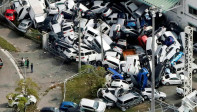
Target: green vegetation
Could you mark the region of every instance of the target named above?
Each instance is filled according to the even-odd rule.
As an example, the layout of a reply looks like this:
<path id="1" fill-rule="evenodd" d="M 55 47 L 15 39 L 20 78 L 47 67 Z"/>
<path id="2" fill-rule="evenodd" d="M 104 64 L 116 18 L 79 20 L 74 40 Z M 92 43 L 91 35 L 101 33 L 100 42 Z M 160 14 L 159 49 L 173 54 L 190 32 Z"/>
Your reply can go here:
<path id="1" fill-rule="evenodd" d="M 9 51 L 13 51 L 16 52 L 17 50 L 12 44 L 8 42 L 4 39 L 1 37 L 0 38 L 0 47 L 4 49 Z"/>
<path id="2" fill-rule="evenodd" d="M 104 76 L 106 71 L 105 70 L 104 68 L 100 67 L 94 68 L 93 66 L 89 65 L 84 65 L 83 67 L 82 65 L 81 71 L 87 70 L 86 71 L 88 72 L 83 73 L 71 80 L 67 82 L 66 87 L 66 101 L 72 101 L 78 103 L 79 103 L 82 98 L 88 98 L 93 99 L 97 97 L 97 90 L 102 87 L 104 86 L 105 80 Z"/>
<path id="3" fill-rule="evenodd" d="M 42 41 L 42 34 L 37 30 L 32 28 L 28 30 L 26 34 L 25 32 L 25 37 L 29 38 L 33 40 L 38 43 L 41 43 Z"/>
<path id="4" fill-rule="evenodd" d="M 20 112 L 24 112 L 25 110 L 25 105 L 28 100 L 28 98 L 26 96 L 32 95 L 36 97 L 38 101 L 39 98 L 38 93 L 39 88 L 37 84 L 29 78 L 25 79 L 27 80 L 22 79 L 17 82 L 17 86 L 15 90 L 17 92 L 15 93 L 10 93 L 5 97 L 8 99 L 8 103 L 12 103 L 16 97 L 22 93 L 24 93 L 24 90 L 26 90 L 24 97 L 19 98 L 19 103 L 17 107 L 14 107 L 14 110 Z M 26 105 L 26 110 L 27 112 L 31 112 L 36 111 L 37 108 L 36 105 L 28 105 L 27 107 Z"/>

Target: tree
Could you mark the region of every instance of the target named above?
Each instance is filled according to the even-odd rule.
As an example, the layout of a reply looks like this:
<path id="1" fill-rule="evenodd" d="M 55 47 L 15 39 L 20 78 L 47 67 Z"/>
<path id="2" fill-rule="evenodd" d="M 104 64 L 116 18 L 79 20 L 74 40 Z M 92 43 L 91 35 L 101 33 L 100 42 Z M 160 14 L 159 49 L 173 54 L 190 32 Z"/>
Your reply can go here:
<path id="1" fill-rule="evenodd" d="M 16 97 L 22 93 L 23 93 L 24 96 L 19 98 L 18 101 L 19 102 L 17 106 L 18 107 L 13 108 L 16 110 L 14 111 L 20 112 L 24 112 L 27 106 L 26 105 L 26 104 L 28 100 L 27 96 L 28 97 L 30 95 L 32 95 L 36 97 L 38 101 L 39 98 L 38 93 L 39 88 L 37 84 L 33 81 L 32 80 L 31 78 L 27 78 L 26 80 L 24 79 L 22 79 L 17 82 L 17 86 L 15 90 L 18 93 L 10 93 L 5 97 L 8 99 L 8 103 L 10 103 L 10 104 L 14 101 Z M 32 110 L 32 111 L 36 109 L 36 107 L 30 110 Z"/>
<path id="2" fill-rule="evenodd" d="M 38 92 L 36 92 L 40 89 L 37 84 L 33 81 L 32 80 L 31 78 L 27 78 L 26 80 L 24 79 L 20 79 L 22 80 L 18 81 L 17 85 L 19 86 L 15 89 L 15 91 L 20 93 L 21 92 L 22 92 L 24 88 L 25 90 L 25 94 L 28 95 L 32 95 L 36 97 L 38 99 L 39 99 Z"/>

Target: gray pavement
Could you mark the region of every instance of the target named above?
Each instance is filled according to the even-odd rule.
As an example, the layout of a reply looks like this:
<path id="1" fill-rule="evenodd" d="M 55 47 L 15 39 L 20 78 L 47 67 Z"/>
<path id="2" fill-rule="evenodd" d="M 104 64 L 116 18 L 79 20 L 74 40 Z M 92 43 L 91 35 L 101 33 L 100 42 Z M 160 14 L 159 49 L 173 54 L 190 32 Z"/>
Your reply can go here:
<path id="1" fill-rule="evenodd" d="M 10 61 L 8 57 L 6 57 L 6 56 L 0 49 L 0 56 L 2 59 L 4 64 L 2 69 L 0 69 L 0 112 L 12 112 L 12 109 L 7 107 L 7 103 L 8 99 L 7 101 L 6 96 L 8 93 L 14 92 L 16 87 L 16 81 L 18 81 L 20 79 L 15 68 L 11 62 Z"/>
<path id="2" fill-rule="evenodd" d="M 47 52 L 45 52 L 41 49 L 39 44 L 37 44 L 33 41 L 15 33 L 15 32 L 9 29 L 2 26 L 0 26 L 0 36 L 1 36 L 9 42 L 13 44 L 19 51 L 20 52 L 10 52 L 17 61 L 20 61 L 21 57 L 25 57 L 24 58 L 28 57 L 31 63 L 35 64 L 34 65 L 34 72 L 30 74 L 30 69 L 27 69 L 27 72 L 26 77 L 31 77 L 40 87 L 39 93 L 40 95 L 40 100 L 38 103 L 38 108 L 40 109 L 45 106 L 49 106 L 58 107 L 61 102 L 62 98 L 61 89 L 50 90 L 46 96 L 41 95 L 52 85 L 64 81 L 64 79 L 69 77 L 77 73 L 77 63 L 66 63 L 64 62 L 60 59 Z M 24 69 L 21 69 L 23 72 L 24 74 Z M 2 112 L 1 108 L 0 107 L 0 112 Z M 12 81 L 15 83 L 16 79 L 15 81 Z"/>

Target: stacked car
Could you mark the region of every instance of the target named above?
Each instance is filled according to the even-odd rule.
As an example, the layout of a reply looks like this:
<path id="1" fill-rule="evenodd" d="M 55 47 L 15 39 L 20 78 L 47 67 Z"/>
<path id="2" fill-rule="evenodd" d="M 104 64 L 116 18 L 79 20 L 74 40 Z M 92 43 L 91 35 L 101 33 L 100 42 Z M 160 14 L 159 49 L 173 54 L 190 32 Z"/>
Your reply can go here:
<path id="1" fill-rule="evenodd" d="M 31 3 L 26 0 L 24 0 L 23 5 L 17 5 L 17 0 L 13 3 L 13 9 L 6 11 L 5 15 L 9 20 L 13 21 L 14 16 L 10 13 L 16 13 L 17 19 L 20 23 L 18 27 L 22 32 L 26 32 L 31 27 L 37 28 L 40 32 L 44 31 L 49 33 L 48 42 L 48 50 L 70 61 L 81 61 L 85 64 L 91 64 L 95 66 L 102 66 L 109 72 L 106 76 L 106 88 L 99 89 L 99 97 L 102 97 L 107 104 L 112 106 L 116 105 L 124 110 L 136 104 L 140 103 L 145 100 L 141 97 L 144 96 L 146 100 L 151 97 L 147 92 L 151 92 L 149 88 L 151 87 L 152 59 L 155 58 L 155 84 L 157 88 L 161 84 L 166 85 L 177 84 L 182 85 L 185 78 L 184 73 L 184 63 L 183 59 L 184 55 L 184 33 L 176 23 L 165 20 L 165 15 L 162 15 L 162 21 L 156 21 L 156 25 L 154 34 L 155 38 L 153 42 L 152 29 L 151 14 L 145 11 L 150 7 L 144 4 L 140 5 L 135 3 L 131 0 L 127 0 L 126 2 L 121 2 L 111 1 L 111 2 L 95 0 L 88 1 L 78 0 L 62 0 L 48 1 L 49 5 L 43 5 L 42 1 L 38 2 L 42 4 L 40 8 L 45 10 L 40 17 L 36 18 L 37 13 Z M 85 109 L 90 111 L 94 110 L 103 111 L 99 106 L 95 107 L 95 105 L 102 104 L 100 101 L 91 101 L 87 99 L 83 99 L 80 105 Z M 158 95 L 158 99 L 163 100 L 167 96 L 157 90 L 155 95 Z M 192 62 L 193 73 L 197 73 L 197 65 Z M 137 92 L 131 88 L 135 88 L 141 92 Z M 166 68 L 170 70 L 170 72 L 165 72 Z M 91 102 L 88 106 L 85 102 Z M 42 22 L 40 18 L 44 19 Z M 155 45 L 153 50 L 153 43 Z M 27 9 L 24 11 L 21 9 Z M 34 13 L 30 11 L 34 10 Z"/>

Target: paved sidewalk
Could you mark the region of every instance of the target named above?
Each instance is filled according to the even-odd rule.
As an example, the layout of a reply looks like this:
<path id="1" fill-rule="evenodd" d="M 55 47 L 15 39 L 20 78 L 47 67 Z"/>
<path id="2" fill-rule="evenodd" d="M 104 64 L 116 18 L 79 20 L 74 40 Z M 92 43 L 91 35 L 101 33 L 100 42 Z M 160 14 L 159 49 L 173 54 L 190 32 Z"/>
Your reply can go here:
<path id="1" fill-rule="evenodd" d="M 77 63 L 65 63 L 60 59 L 47 52 L 45 52 L 41 49 L 39 44 L 37 44 L 31 40 L 24 38 L 24 37 L 17 34 L 13 31 L 2 26 L 0 26 L 0 36 L 1 36 L 9 42 L 13 44 L 20 52 L 11 52 L 11 53 L 16 60 L 20 60 L 22 57 L 26 58 L 27 56 L 31 64 L 33 61 L 34 67 L 34 73 L 30 73 L 30 69 L 27 69 L 27 73 L 26 76 L 32 78 L 39 85 L 41 89 L 40 88 L 39 94 L 41 94 L 52 85 L 64 81 L 64 79 L 69 77 L 77 73 Z M 60 103 L 62 99 L 62 95 L 59 88 L 57 90 L 55 93 L 53 90 L 49 92 L 46 96 L 42 97 L 41 96 L 40 102 L 42 103 L 38 103 L 38 107 L 41 108 L 44 106 L 52 106 L 57 107 L 59 103 Z M 24 69 L 20 69 L 23 71 L 24 73 Z M 51 100 L 53 99 L 59 99 L 57 100 Z"/>

